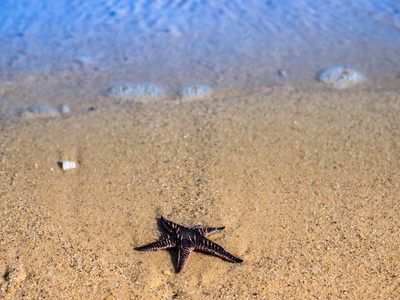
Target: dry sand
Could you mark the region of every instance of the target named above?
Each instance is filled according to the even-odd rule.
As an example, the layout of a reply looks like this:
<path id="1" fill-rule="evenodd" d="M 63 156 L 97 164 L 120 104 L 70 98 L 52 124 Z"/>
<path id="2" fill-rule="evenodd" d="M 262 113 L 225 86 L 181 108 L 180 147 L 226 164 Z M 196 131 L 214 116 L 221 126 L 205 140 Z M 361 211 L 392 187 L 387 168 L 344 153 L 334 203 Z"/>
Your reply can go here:
<path id="1" fill-rule="evenodd" d="M 0 299 L 57 299 L 104 299 L 155 298 L 159 299 L 240 298 L 350 298 L 398 298 L 400 279 L 399 235 L 400 88 L 399 81 L 389 84 L 370 83 L 344 91 L 331 90 L 320 84 L 313 86 L 278 86 L 253 94 L 178 105 L 144 105 L 126 102 L 66 117 L 47 119 L 10 119 L 1 121 L 0 150 L 1 159 L 0 188 Z M 158 221 L 161 216 L 185 225 L 227 226 L 225 230 L 209 237 L 234 255 L 244 259 L 244 264 L 232 264 L 212 255 L 194 252 L 184 270 L 175 274 L 176 251 L 137 252 L 133 248 L 156 240 L 164 233 Z M 64 171 L 57 164 L 64 159 L 77 161 L 77 169 Z"/>

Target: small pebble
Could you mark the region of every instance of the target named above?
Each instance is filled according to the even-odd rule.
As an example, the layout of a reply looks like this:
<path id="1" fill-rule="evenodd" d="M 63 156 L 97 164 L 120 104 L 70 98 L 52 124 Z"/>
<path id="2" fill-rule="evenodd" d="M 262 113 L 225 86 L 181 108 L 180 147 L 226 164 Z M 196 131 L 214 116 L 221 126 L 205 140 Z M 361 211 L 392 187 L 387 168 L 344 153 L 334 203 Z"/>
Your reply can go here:
<path id="1" fill-rule="evenodd" d="M 20 115 L 23 117 L 28 118 L 42 118 L 55 117 L 59 116 L 59 112 L 55 109 L 50 107 L 40 106 L 36 106 L 34 107 L 29 107 L 29 108 L 22 111 L 21 111 Z"/>
<path id="2" fill-rule="evenodd" d="M 78 57 L 74 59 L 74 63 L 75 62 L 81 65 L 86 65 L 92 62 L 93 60 L 93 58 L 89 56 L 80 56 L 82 57 Z"/>
<path id="3" fill-rule="evenodd" d="M 76 164 L 75 161 L 71 161 L 63 160 L 62 163 L 62 167 L 64 171 L 69 169 L 73 169 L 76 168 Z"/>
<path id="4" fill-rule="evenodd" d="M 285 78 L 288 76 L 286 71 L 284 70 L 279 70 L 278 75 Z"/>
<path id="5" fill-rule="evenodd" d="M 71 112 L 70 108 L 66 105 L 62 105 L 61 109 L 61 113 L 63 114 L 67 114 Z"/>
<path id="6" fill-rule="evenodd" d="M 210 97 L 213 91 L 212 87 L 205 85 L 196 83 L 192 83 L 185 86 L 182 90 L 180 94 L 182 99 L 182 101 L 191 101 L 204 99 Z"/>
<path id="7" fill-rule="evenodd" d="M 9 282 L 13 283 L 17 283 L 21 282 L 25 280 L 27 275 L 22 264 L 17 267 L 13 268 L 11 268 L 6 276 L 6 280 Z"/>
<path id="8" fill-rule="evenodd" d="M 163 96 L 164 92 L 162 87 L 151 83 L 122 83 L 114 86 L 109 89 L 108 95 L 114 98 L 124 100 L 146 100 L 157 99 Z"/>
<path id="9" fill-rule="evenodd" d="M 171 274 L 172 273 L 168 270 L 163 270 L 163 274 L 168 275 L 170 276 Z"/>
<path id="10" fill-rule="evenodd" d="M 331 85 L 337 89 L 344 89 L 355 85 L 365 80 L 365 78 L 362 74 L 350 67 L 346 66 L 337 66 L 326 69 L 319 75 L 319 80 L 323 82 Z"/>

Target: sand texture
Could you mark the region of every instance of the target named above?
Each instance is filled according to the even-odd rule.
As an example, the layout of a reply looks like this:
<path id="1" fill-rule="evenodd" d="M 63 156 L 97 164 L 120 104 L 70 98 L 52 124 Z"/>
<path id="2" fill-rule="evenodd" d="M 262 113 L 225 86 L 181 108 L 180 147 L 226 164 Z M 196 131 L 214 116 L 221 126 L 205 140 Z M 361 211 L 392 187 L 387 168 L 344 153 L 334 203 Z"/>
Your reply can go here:
<path id="1" fill-rule="evenodd" d="M 322 86 L 274 87 L 255 94 L 171 105 L 145 105 L 127 101 L 74 114 L 53 118 L 14 118 L 0 121 L 0 299 L 184 299 L 217 298 L 259 299 L 292 298 L 398 299 L 400 280 L 399 232 L 400 158 L 400 86 L 398 82 L 392 85 L 367 85 L 339 91 Z M 208 237 L 237 257 L 244 259 L 242 264 L 230 263 L 212 255 L 194 251 L 182 273 L 175 274 L 177 253 L 174 249 L 140 253 L 134 248 L 155 241 L 165 234 L 158 221 L 161 216 L 181 224 L 192 225 L 226 226 L 225 230 Z M 76 161 L 77 168 L 64 171 L 58 165 L 63 160 Z"/>

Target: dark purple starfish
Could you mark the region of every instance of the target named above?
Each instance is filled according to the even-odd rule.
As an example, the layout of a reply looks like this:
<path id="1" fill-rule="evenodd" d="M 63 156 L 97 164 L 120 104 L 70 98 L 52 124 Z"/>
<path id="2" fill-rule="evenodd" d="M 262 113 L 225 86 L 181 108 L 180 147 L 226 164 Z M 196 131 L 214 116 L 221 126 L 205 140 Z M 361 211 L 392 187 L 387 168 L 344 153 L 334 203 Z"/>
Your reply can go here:
<path id="1" fill-rule="evenodd" d="M 210 234 L 222 230 L 226 227 L 213 228 L 200 225 L 189 227 L 177 224 L 161 217 L 162 224 L 172 235 L 150 244 L 135 249 L 141 251 L 156 250 L 174 247 L 178 247 L 178 259 L 176 271 L 180 272 L 187 263 L 190 253 L 195 249 L 197 249 L 210 252 L 227 260 L 228 261 L 242 264 L 243 260 L 236 257 L 229 253 L 217 244 L 204 237 Z"/>

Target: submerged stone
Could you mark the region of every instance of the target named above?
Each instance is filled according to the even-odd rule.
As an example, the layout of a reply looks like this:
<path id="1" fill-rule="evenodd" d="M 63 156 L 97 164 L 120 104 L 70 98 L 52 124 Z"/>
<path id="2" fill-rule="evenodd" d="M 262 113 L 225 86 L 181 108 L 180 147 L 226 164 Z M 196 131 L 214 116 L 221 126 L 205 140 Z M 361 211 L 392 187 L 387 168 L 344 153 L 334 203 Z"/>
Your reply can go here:
<path id="1" fill-rule="evenodd" d="M 346 66 L 336 66 L 327 69 L 320 73 L 319 80 L 323 82 L 331 85 L 335 88 L 340 89 L 344 89 L 360 83 L 366 79 L 362 74 L 350 67 Z"/>
<path id="2" fill-rule="evenodd" d="M 50 107 L 42 106 L 36 106 L 32 107 L 27 108 L 29 109 L 22 110 L 20 114 L 22 117 L 29 118 L 42 118 L 55 117 L 59 116 L 59 114 L 58 110 Z"/>
<path id="3" fill-rule="evenodd" d="M 122 83 L 114 86 L 109 89 L 108 95 L 114 98 L 124 100 L 146 100 L 157 99 L 163 96 L 164 92 L 162 87 L 155 84 L 149 83 Z"/>
<path id="4" fill-rule="evenodd" d="M 278 75 L 281 77 L 286 78 L 288 76 L 286 71 L 284 70 L 279 70 Z"/>
<path id="5" fill-rule="evenodd" d="M 180 94 L 182 99 L 182 101 L 192 101 L 204 99 L 210 97 L 213 91 L 213 88 L 209 86 L 201 84 L 193 83 L 194 84 L 189 84 L 184 87 L 183 88 Z"/>

